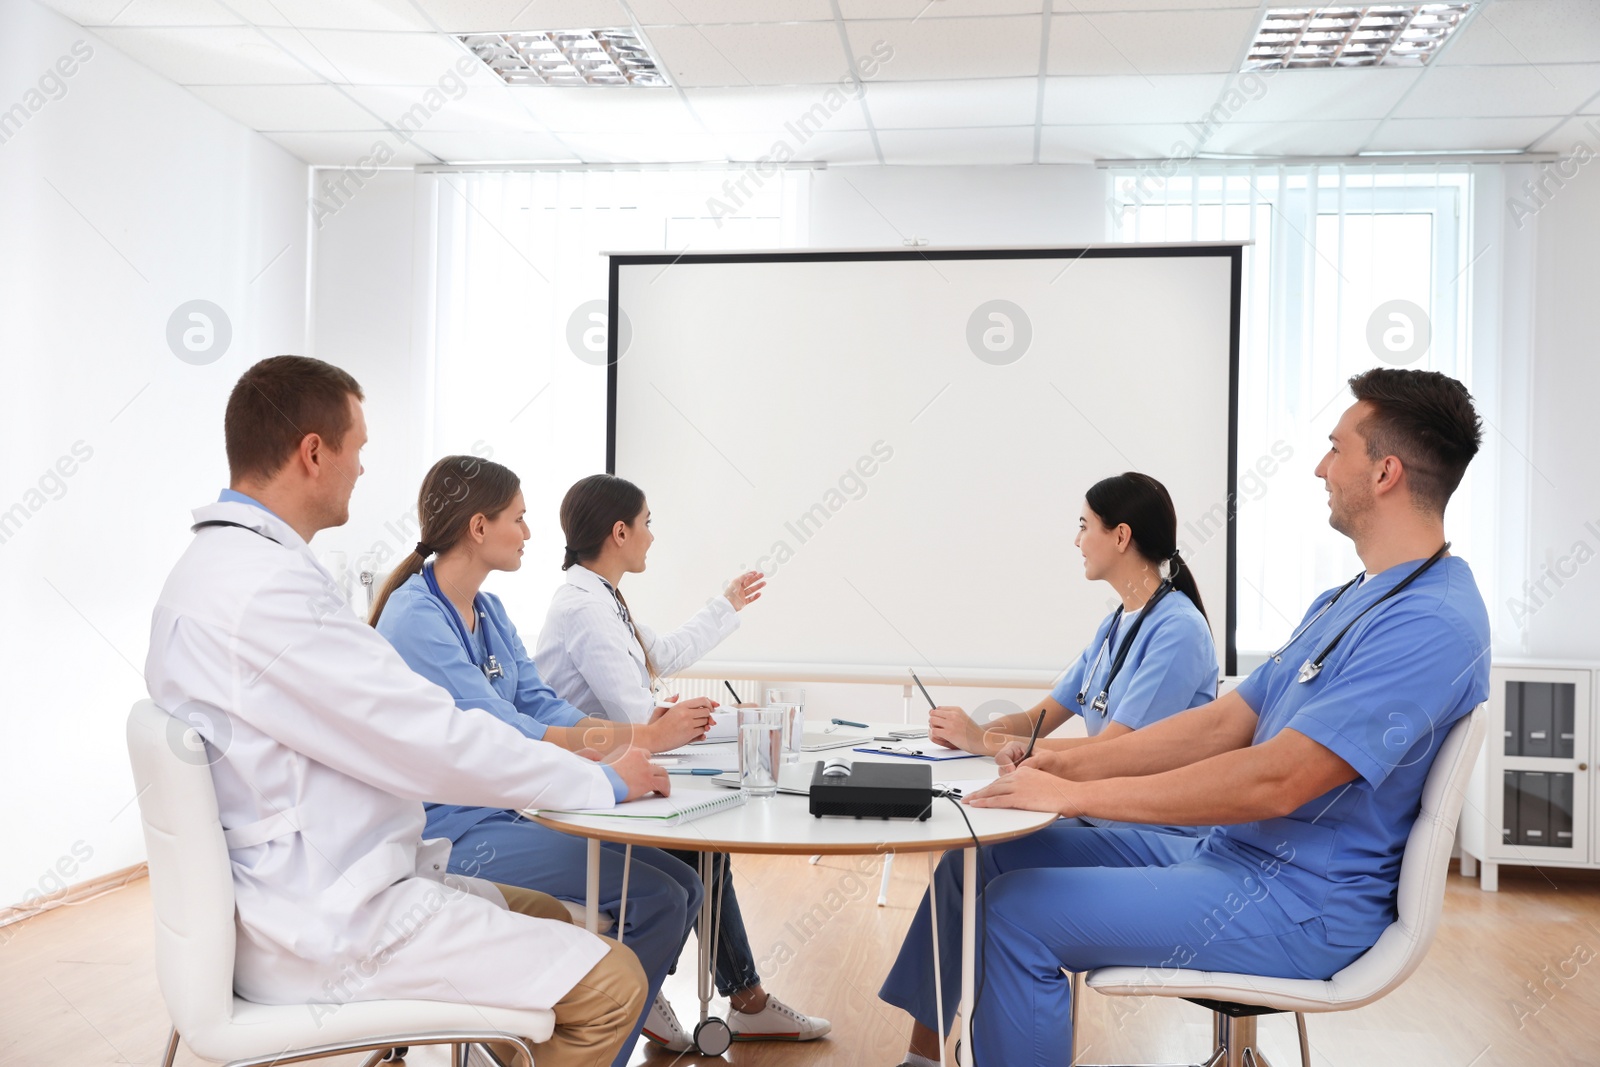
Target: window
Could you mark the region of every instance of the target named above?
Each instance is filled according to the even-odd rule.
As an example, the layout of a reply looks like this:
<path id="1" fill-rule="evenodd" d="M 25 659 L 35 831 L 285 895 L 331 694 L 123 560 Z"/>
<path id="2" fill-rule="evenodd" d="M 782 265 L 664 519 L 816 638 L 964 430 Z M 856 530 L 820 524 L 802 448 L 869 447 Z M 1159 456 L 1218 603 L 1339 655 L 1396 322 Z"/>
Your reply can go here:
<path id="1" fill-rule="evenodd" d="M 1238 535 L 1238 643 L 1243 671 L 1257 654 L 1279 646 L 1316 593 L 1348 579 L 1362 567 L 1349 541 L 1327 530 L 1326 494 L 1311 472 L 1327 447 L 1326 436 L 1349 401 L 1347 378 L 1378 364 L 1438 370 L 1473 386 L 1469 348 L 1466 237 L 1471 178 L 1464 168 L 1310 166 L 1224 169 L 1176 175 L 1116 171 L 1113 176 L 1113 237 L 1129 242 L 1246 241 L 1240 368 Z M 1447 520 L 1456 553 L 1472 557 L 1473 545 L 1488 541 L 1473 500 L 1475 480 L 1493 486 L 1476 462 L 1452 502 Z"/>

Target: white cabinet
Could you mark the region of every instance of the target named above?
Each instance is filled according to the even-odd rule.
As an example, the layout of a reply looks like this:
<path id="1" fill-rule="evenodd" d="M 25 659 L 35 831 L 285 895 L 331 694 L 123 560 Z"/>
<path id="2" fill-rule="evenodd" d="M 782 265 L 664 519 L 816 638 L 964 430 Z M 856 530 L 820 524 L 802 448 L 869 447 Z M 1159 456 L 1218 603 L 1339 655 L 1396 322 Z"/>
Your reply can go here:
<path id="1" fill-rule="evenodd" d="M 1472 776 L 1460 825 L 1461 873 L 1470 876 L 1481 863 L 1480 887 L 1488 892 L 1496 889 L 1499 865 L 1600 867 L 1600 846 L 1593 838 L 1600 826 L 1594 812 L 1596 798 L 1592 772 L 1597 671 L 1592 664 L 1503 663 L 1492 666 L 1486 740 Z"/>

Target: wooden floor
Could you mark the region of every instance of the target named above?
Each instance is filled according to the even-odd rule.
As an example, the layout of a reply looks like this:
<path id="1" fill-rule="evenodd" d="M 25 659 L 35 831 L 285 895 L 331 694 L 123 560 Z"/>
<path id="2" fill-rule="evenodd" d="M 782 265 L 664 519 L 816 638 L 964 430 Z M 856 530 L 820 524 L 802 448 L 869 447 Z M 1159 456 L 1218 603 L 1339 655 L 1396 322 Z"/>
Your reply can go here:
<path id="1" fill-rule="evenodd" d="M 1452 875 L 1439 936 L 1422 968 L 1398 992 L 1367 1008 L 1309 1019 L 1314 1063 L 1321 1067 L 1358 1067 L 1379 1063 L 1421 1067 L 1600 1064 L 1600 881 L 1506 867 L 1497 895 Z M 875 908 L 878 860 L 838 857 L 814 865 L 784 857 L 740 857 L 735 865 L 753 947 L 771 989 L 797 1007 L 832 1019 L 832 1037 L 809 1045 L 738 1045 L 726 1060 L 742 1065 L 894 1065 L 900 1062 L 908 1020 L 874 995 L 926 883 L 926 863 L 907 857 L 896 866 L 888 908 Z M 0 930 L 0 1064 L 10 1067 L 157 1063 L 168 1025 L 154 978 L 147 882 L 140 881 L 106 896 Z M 1210 1038 L 1208 1013 L 1192 1005 L 1155 998 L 1115 1000 L 1090 993 L 1086 1008 L 1085 1059 L 1102 1063 L 1194 1062 Z M 1292 1019 L 1271 1016 L 1260 1023 L 1264 1048 L 1278 1067 L 1298 1063 Z M 693 976 L 687 966 L 669 980 L 668 992 L 685 1019 L 695 1013 Z M 634 1061 L 656 1067 L 712 1061 L 640 1051 Z M 821 902 L 829 921 L 801 932 L 789 919 Z M 412 1055 L 413 1067 L 442 1063 L 442 1056 Z M 179 1063 L 201 1063 L 184 1049 Z"/>

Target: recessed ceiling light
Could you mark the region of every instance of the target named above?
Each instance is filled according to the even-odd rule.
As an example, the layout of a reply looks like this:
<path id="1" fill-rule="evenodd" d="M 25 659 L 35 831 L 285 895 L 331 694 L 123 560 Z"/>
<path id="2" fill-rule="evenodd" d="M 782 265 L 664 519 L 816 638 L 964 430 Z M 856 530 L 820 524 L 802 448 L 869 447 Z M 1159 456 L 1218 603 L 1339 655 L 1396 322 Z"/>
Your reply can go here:
<path id="1" fill-rule="evenodd" d="M 1268 9 L 1241 71 L 1380 66 L 1424 66 L 1463 21 L 1474 5 L 1472 0 L 1458 2 L 1305 7 Z"/>
<path id="2" fill-rule="evenodd" d="M 665 86 L 669 84 L 650 52 L 634 31 L 626 29 L 531 31 L 460 35 L 456 38 L 508 84 L 542 86 Z"/>

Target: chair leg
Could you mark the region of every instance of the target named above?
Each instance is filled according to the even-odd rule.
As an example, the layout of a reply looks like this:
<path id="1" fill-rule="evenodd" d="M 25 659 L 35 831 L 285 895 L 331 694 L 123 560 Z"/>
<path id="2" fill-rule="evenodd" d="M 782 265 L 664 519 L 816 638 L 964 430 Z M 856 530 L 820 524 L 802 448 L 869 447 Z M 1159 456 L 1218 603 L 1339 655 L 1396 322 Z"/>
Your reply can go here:
<path id="1" fill-rule="evenodd" d="M 1080 1014 L 1082 1002 L 1083 972 L 1070 972 L 1070 995 L 1069 1016 L 1071 1028 L 1070 1056 L 1069 1063 L 1074 1067 L 1078 1064 L 1081 1032 L 1081 1021 Z"/>
<path id="2" fill-rule="evenodd" d="M 174 1062 L 179 1042 L 179 1034 L 175 1027 L 170 1030 L 160 1067 L 172 1067 Z"/>
<path id="3" fill-rule="evenodd" d="M 1311 1060 L 1306 1020 L 1304 1014 L 1300 1012 L 1294 1012 L 1295 1017 L 1300 1049 L 1301 1067 L 1311 1067 Z"/>
<path id="4" fill-rule="evenodd" d="M 891 880 L 894 860 L 894 853 L 888 853 L 884 857 L 880 890 L 877 902 L 877 907 L 886 907 L 888 900 L 888 892 Z"/>

